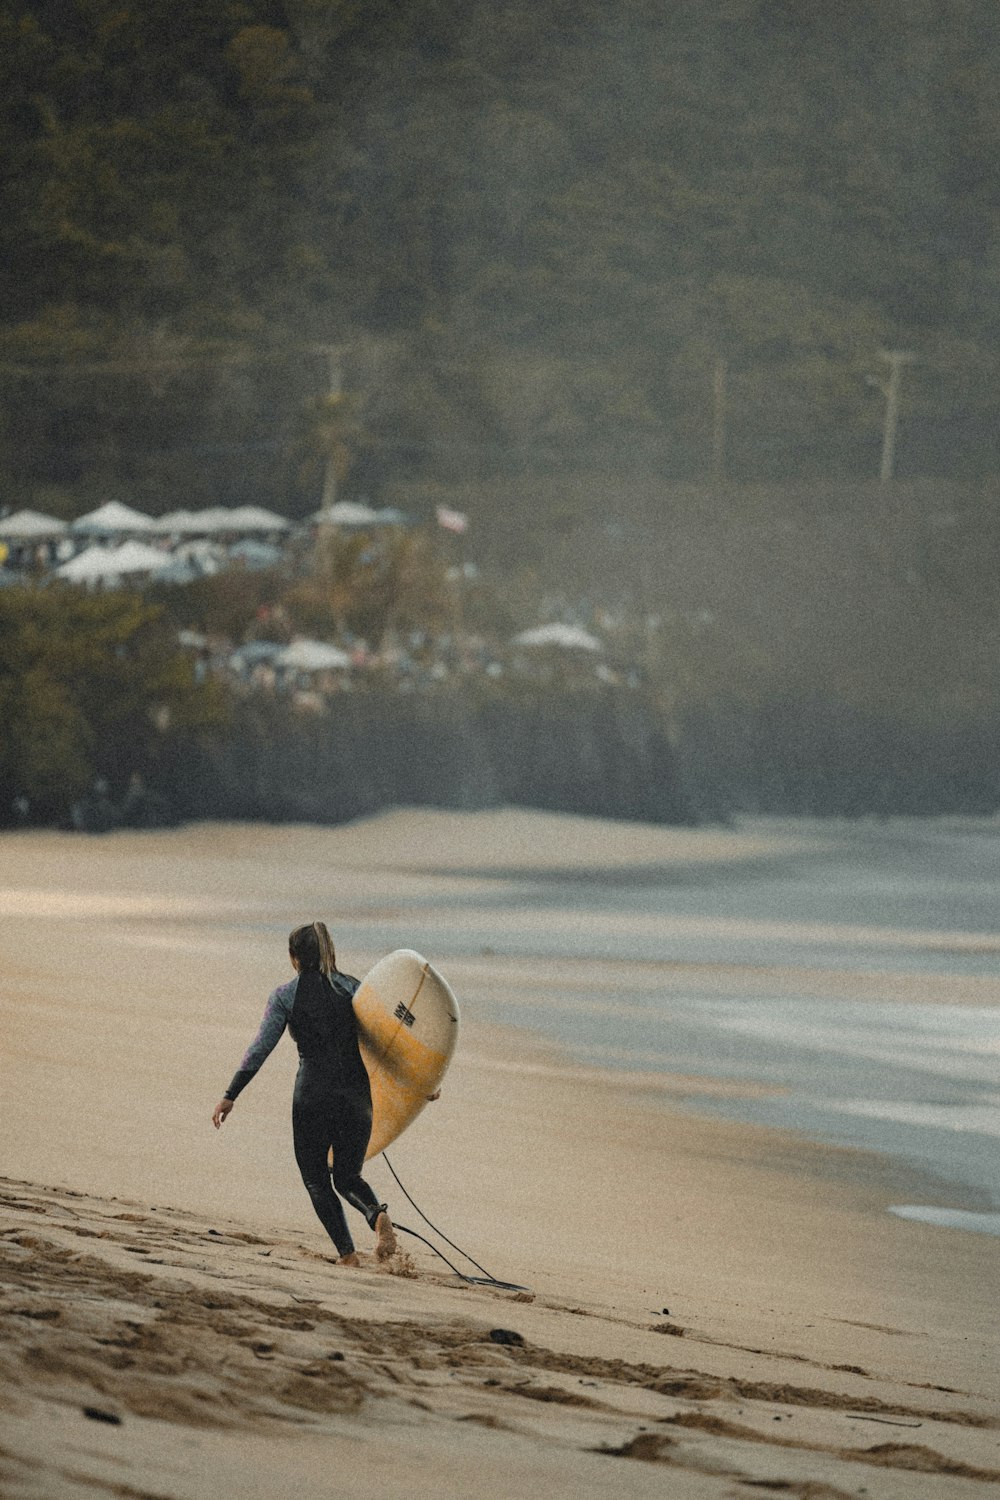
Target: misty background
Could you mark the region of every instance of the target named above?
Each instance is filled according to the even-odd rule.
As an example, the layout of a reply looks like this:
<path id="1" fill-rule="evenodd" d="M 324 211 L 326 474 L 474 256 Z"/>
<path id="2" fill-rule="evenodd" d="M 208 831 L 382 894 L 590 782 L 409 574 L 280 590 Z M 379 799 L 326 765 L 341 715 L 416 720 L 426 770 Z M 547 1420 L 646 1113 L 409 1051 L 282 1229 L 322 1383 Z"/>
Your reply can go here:
<path id="1" fill-rule="evenodd" d="M 542 617 L 605 618 L 619 657 L 639 674 L 642 707 L 607 713 L 608 683 L 440 687 L 472 748 L 460 772 L 448 768 L 443 729 L 413 787 L 400 771 L 413 722 L 380 702 L 352 708 L 351 734 L 397 738 L 368 800 L 515 801 L 687 820 L 747 810 L 796 812 L 993 811 L 997 807 L 998 327 L 1000 320 L 1000 17 L 989 0 L 709 0 L 702 4 L 312 0 L 119 4 L 63 1 L 0 6 L 3 197 L 0 219 L 0 503 L 72 519 L 113 497 L 149 512 L 250 501 L 302 519 L 335 494 L 430 517 L 443 504 L 469 518 L 461 549 L 429 556 L 407 586 L 455 628 L 441 568 L 474 557 L 480 579 L 463 602 L 463 626 L 504 633 Z M 195 692 L 167 641 L 182 626 L 252 636 L 257 609 L 293 588 L 278 576 L 259 587 L 152 591 L 130 623 L 106 605 L 3 598 L 0 708 L 41 720 L 0 756 L 5 783 L 51 817 L 98 772 L 119 789 L 137 767 L 184 811 L 258 815 L 269 805 L 302 725 Z M 66 648 L 77 610 L 102 613 L 103 653 L 148 653 L 120 713 L 105 663 L 100 714 Z M 344 763 L 347 729 L 310 725 L 317 779 L 326 784 Z M 320 609 L 315 596 L 289 617 L 333 638 L 352 601 Z M 538 786 L 537 762 L 557 723 L 562 768 Z M 517 746 L 534 784 L 507 770 L 512 723 Z M 595 804 L 626 743 L 629 771 Z M 286 813 L 322 817 L 323 800 L 307 794 Z M 59 615 L 60 648 L 37 645 Z"/>

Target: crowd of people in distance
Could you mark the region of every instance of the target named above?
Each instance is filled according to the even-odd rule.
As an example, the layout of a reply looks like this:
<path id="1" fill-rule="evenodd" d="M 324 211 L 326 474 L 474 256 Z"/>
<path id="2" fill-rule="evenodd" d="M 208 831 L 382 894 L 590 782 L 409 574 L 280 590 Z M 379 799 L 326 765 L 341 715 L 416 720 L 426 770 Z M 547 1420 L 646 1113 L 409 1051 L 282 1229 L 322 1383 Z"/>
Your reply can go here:
<path id="1" fill-rule="evenodd" d="M 276 694 L 287 696 L 296 708 L 321 712 L 337 694 L 382 688 L 402 693 L 413 693 L 472 678 L 495 682 L 508 678 L 539 684 L 594 684 L 638 688 L 645 681 L 642 666 L 624 663 L 595 636 L 587 635 L 594 645 L 563 644 L 557 635 L 527 644 L 517 636 L 505 641 L 472 631 L 415 629 L 388 632 L 377 647 L 346 630 L 335 644 L 298 638 L 287 644 L 261 636 L 239 643 L 189 630 L 179 632 L 179 643 L 193 656 L 199 680 L 212 676 L 224 680 L 234 692 L 244 696 Z"/>
<path id="2" fill-rule="evenodd" d="M 537 623 L 506 637 L 466 625 L 462 602 L 480 583 L 477 565 L 467 558 L 441 572 L 455 605 L 447 628 L 405 626 L 381 629 L 375 642 L 341 627 L 333 640 L 307 638 L 297 632 L 280 602 L 261 608 L 241 638 L 229 638 L 194 627 L 178 630 L 178 643 L 191 656 L 198 680 L 216 678 L 239 696 L 282 695 L 300 710 L 322 712 L 339 693 L 381 688 L 408 694 L 467 679 L 639 688 L 647 680 L 657 622 L 629 602 L 613 611 L 556 592 L 537 601 Z M 187 584 L 237 572 L 274 576 L 276 596 L 314 571 L 324 550 L 361 538 L 358 561 L 369 566 L 392 553 L 393 537 L 416 533 L 424 524 L 400 513 L 347 502 L 294 523 L 252 506 L 152 517 L 111 501 L 68 525 L 30 510 L 0 517 L 0 583 L 24 582 L 103 589 L 174 586 L 178 601 L 187 596 Z M 465 529 L 467 517 L 440 509 L 431 531 Z"/>

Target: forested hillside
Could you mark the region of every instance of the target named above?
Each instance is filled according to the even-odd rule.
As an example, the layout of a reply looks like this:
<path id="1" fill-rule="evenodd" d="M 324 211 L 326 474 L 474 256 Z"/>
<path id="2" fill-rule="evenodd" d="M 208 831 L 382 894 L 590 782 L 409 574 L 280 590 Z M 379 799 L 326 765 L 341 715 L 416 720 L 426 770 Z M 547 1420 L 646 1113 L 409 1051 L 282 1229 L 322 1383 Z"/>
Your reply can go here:
<path id="1" fill-rule="evenodd" d="M 858 478 L 877 472 L 884 405 L 879 348 L 911 350 L 918 358 L 906 371 L 898 472 L 972 479 L 997 470 L 997 333 L 1000 322 L 1000 14 L 992 0 L 620 0 L 286 0 L 5 0 L 0 10 L 3 183 L 0 210 L 0 492 L 3 501 L 75 514 L 113 493 L 151 510 L 252 498 L 297 515 L 316 506 L 327 452 L 340 443 L 347 488 L 377 497 L 387 483 L 431 486 L 630 473 L 692 483 L 710 474 L 720 418 L 719 361 L 725 359 L 725 452 L 713 458 L 734 482 Z M 330 347 L 339 350 L 346 400 L 330 400 Z"/>

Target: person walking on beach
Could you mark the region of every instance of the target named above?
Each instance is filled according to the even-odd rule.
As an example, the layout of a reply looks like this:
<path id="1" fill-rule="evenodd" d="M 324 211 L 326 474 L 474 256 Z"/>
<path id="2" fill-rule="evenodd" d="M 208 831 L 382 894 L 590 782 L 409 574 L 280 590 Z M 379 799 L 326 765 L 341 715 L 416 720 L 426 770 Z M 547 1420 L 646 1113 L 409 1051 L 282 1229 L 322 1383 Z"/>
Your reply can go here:
<path id="1" fill-rule="evenodd" d="M 288 952 L 297 977 L 275 989 L 268 1000 L 260 1028 L 212 1117 L 217 1130 L 224 1123 L 238 1096 L 271 1053 L 287 1027 L 298 1048 L 300 1062 L 294 1090 L 292 1116 L 295 1158 L 317 1215 L 338 1250 L 340 1265 L 360 1265 L 338 1193 L 362 1214 L 376 1235 L 375 1255 L 378 1260 L 390 1259 L 398 1247 L 386 1204 L 380 1203 L 361 1173 L 372 1128 L 372 1104 L 369 1078 L 360 1052 L 352 1000 L 360 981 L 337 970 L 334 946 L 326 925 L 316 922 L 291 931 Z M 327 1158 L 333 1148 L 332 1180 Z"/>

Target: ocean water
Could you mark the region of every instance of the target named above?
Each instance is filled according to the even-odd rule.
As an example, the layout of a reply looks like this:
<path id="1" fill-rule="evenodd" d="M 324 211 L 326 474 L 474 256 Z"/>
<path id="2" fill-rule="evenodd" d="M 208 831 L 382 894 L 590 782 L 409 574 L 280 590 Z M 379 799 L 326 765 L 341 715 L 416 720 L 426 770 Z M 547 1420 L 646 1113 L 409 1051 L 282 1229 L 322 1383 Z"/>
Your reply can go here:
<path id="1" fill-rule="evenodd" d="M 561 994 L 557 1007 L 521 1006 L 506 1001 L 495 1007 L 493 1018 L 528 1027 L 569 1045 L 582 1062 L 644 1071 L 651 1069 L 773 1087 L 778 1093 L 696 1098 L 689 1107 L 802 1133 L 813 1139 L 882 1153 L 934 1176 L 953 1190 L 943 1205 L 965 1210 L 1000 1208 L 1000 1010 L 988 1007 L 889 1004 L 788 995 L 720 999 L 708 996 L 650 995 L 644 1008 L 632 1007 L 623 1024 L 612 1010 L 588 1007 L 589 994 Z M 980 1226 L 997 1233 L 995 1223 Z"/>
<path id="2" fill-rule="evenodd" d="M 571 960 L 572 982 L 482 988 L 471 997 L 482 1019 L 525 1027 L 557 1041 L 583 1062 L 631 1070 L 658 1070 L 747 1083 L 748 1094 L 694 1099 L 689 1107 L 803 1133 L 810 1138 L 869 1151 L 923 1173 L 933 1185 L 933 1201 L 893 1205 L 902 1216 L 992 1233 L 1000 1231 L 1000 822 L 941 819 L 862 823 L 758 820 L 743 826 L 784 844 L 783 852 L 746 859 L 614 868 L 562 868 L 555 848 L 550 866 L 521 870 L 472 870 L 436 902 L 432 888 L 364 926 L 365 939 L 390 946 L 420 946 L 447 966 L 448 957 L 480 952 L 538 960 L 541 971 L 559 974 L 558 960 Z"/>

